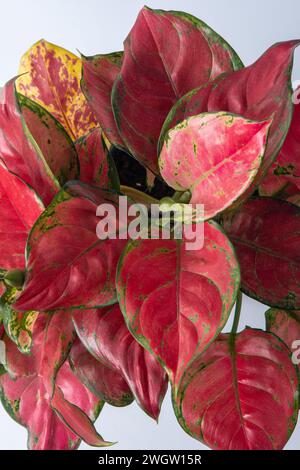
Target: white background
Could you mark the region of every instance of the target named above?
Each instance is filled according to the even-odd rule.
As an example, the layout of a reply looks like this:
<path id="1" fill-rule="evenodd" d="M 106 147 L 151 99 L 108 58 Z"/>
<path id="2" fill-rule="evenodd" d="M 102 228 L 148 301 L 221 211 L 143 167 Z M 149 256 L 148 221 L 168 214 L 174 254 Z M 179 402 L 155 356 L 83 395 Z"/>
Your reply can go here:
<path id="1" fill-rule="evenodd" d="M 76 53 L 76 47 L 85 55 L 110 52 L 122 49 L 122 43 L 134 22 L 139 10 L 144 5 L 143 1 L 132 0 L 0 0 L 1 10 L 0 45 L 0 85 L 17 74 L 19 58 L 33 43 L 42 38 L 62 46 Z M 147 5 L 154 8 L 181 10 L 191 13 L 205 21 L 228 41 L 238 53 L 245 64 L 250 64 L 273 43 L 300 37 L 300 0 L 252 0 L 247 2 L 242 0 L 186 0 L 154 1 L 148 0 Z M 205 447 L 182 431 L 174 416 L 168 394 L 164 402 L 158 425 L 149 418 L 134 404 L 126 408 L 116 408 L 106 405 L 97 423 L 98 430 L 105 439 L 119 442 L 109 450 L 118 449 L 204 449 Z M 0 449 L 24 449 L 26 445 L 26 430 L 14 422 L 0 406 Z M 256 327 L 264 327 L 264 313 L 268 308 L 245 297 L 241 326 L 248 325 Z M 300 449 L 300 424 L 285 448 L 292 449 Z M 294 72 L 294 79 L 300 79 L 300 51 L 297 51 Z M 88 448 L 83 444 L 80 448 Z"/>

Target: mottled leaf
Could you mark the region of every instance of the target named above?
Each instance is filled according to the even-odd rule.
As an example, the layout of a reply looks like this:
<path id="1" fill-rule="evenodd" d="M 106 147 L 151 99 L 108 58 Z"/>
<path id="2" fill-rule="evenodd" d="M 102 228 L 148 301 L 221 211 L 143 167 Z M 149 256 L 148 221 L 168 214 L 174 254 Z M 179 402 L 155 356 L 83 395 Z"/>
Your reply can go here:
<path id="1" fill-rule="evenodd" d="M 255 198 L 244 204 L 240 211 L 225 219 L 224 227 L 235 247 L 241 268 L 242 278 L 242 290 L 248 295 L 268 305 L 279 308 L 294 309 L 300 308 L 300 286 L 299 282 L 300 270 L 300 208 L 285 201 L 268 198 Z"/>
<path id="2" fill-rule="evenodd" d="M 102 203 L 110 204 L 117 209 L 118 198 L 112 194 L 93 187 L 71 183 L 67 188 L 67 192 L 62 190 L 39 218 L 29 236 L 27 248 L 27 268 L 24 288 L 15 304 L 15 308 L 21 311 L 34 310 L 47 311 L 59 308 L 92 307 L 110 304 L 116 301 L 115 286 L 115 277 L 116 265 L 127 240 L 113 239 L 99 239 L 96 232 L 97 225 L 101 219 L 96 216 L 97 207 Z"/>
<path id="3" fill-rule="evenodd" d="M 78 312 L 74 311 L 73 318 L 77 334 L 87 349 L 99 360 L 105 365 L 120 373 L 126 381 L 132 393 L 139 404 L 145 412 L 155 419 L 157 419 L 160 411 L 160 407 L 166 392 L 167 384 L 166 376 L 162 368 L 151 354 L 138 344 L 127 328 L 118 305 L 101 309 L 97 309 Z"/>
<path id="4" fill-rule="evenodd" d="M 154 172 L 158 173 L 157 162 L 157 143 L 163 123 L 170 109 L 178 99 L 190 90 L 205 83 L 209 80 L 213 79 L 221 73 L 239 69 L 242 65 L 236 54 L 225 41 L 204 23 L 192 16 L 181 12 L 154 10 L 144 7 L 141 11 L 135 23 L 124 44 L 124 56 L 120 74 L 115 82 L 112 95 L 112 103 L 116 121 L 121 137 L 132 154 Z"/>
<path id="5" fill-rule="evenodd" d="M 204 247 L 197 250 L 188 250 L 185 242 L 174 240 L 143 240 L 129 242 L 120 261 L 117 277 L 117 286 L 120 305 L 128 326 L 135 337 L 158 358 L 168 373 L 171 380 L 177 386 L 185 369 L 194 356 L 204 351 L 226 323 L 239 287 L 239 268 L 230 242 L 217 225 L 213 222 L 204 224 Z"/>
<path id="6" fill-rule="evenodd" d="M 273 333 L 285 342 L 285 343 L 292 352 L 295 353 L 297 361 L 299 360 L 300 336 L 300 311 L 283 310 L 275 309 L 270 309 L 265 313 L 266 321 L 266 326 L 267 330 Z M 300 373 L 300 361 L 297 364 Z"/>
<path id="7" fill-rule="evenodd" d="M 178 191 L 191 191 L 191 203 L 204 204 L 204 220 L 210 219 L 234 203 L 241 202 L 242 196 L 255 177 L 260 167 L 265 149 L 270 122 L 257 123 L 228 113 L 208 113 L 189 118 L 176 126 L 166 134 L 164 144 L 159 159 L 159 165 L 162 176 L 169 186 Z"/>
<path id="8" fill-rule="evenodd" d="M 114 406 L 126 406 L 133 401 L 133 396 L 127 383 L 121 374 L 113 368 L 109 367 L 99 360 L 94 357 L 86 348 L 78 338 L 74 343 L 71 350 L 69 358 L 72 370 L 81 382 L 95 395 L 106 402 Z"/>
<path id="9" fill-rule="evenodd" d="M 77 179 L 79 171 L 78 158 L 72 141 L 60 123 L 56 119 L 37 103 L 24 96 L 19 94 L 18 98 L 22 114 L 25 120 L 27 126 L 31 134 L 38 145 L 50 169 L 61 185 L 64 185 L 67 181 Z"/>
<path id="10" fill-rule="evenodd" d="M 17 96 L 15 90 L 14 80 L 10 80 L 2 89 L 0 93 L 0 154 L 2 160 L 10 171 L 18 176 L 35 190 L 45 205 L 49 204 L 59 189 L 59 185 L 48 165 L 41 151 L 29 131 L 21 114 Z"/>
<path id="11" fill-rule="evenodd" d="M 122 62 L 123 52 L 116 52 L 110 54 L 98 55 L 87 57 L 82 56 L 82 77 L 81 84 L 82 90 L 85 95 L 99 122 L 103 131 L 110 142 L 119 147 L 124 147 L 124 144 L 119 134 L 115 121 L 112 109 L 111 100 L 112 87 L 117 76 L 120 71 Z"/>
<path id="12" fill-rule="evenodd" d="M 298 406 L 298 379 L 296 370 L 292 363 L 288 348 L 275 336 L 259 330 L 246 329 L 234 338 L 223 334 L 210 346 L 208 350 L 193 363 L 186 374 L 174 403 L 174 407 L 179 421 L 185 431 L 214 450 L 279 450 L 283 448 L 291 435 L 297 420 Z"/>
<path id="13" fill-rule="evenodd" d="M 30 311 L 21 313 L 14 310 L 11 305 L 15 300 L 18 294 L 18 290 L 11 288 L 4 293 L 0 300 L 0 310 L 2 317 L 5 330 L 10 339 L 14 342 L 22 353 L 29 353 L 32 343 L 32 333 L 38 314 L 36 311 Z"/>
<path id="14" fill-rule="evenodd" d="M 70 52 L 60 47 L 50 43 L 42 39 L 33 45 L 23 56 L 20 63 L 19 72 L 22 76 L 18 79 L 17 88 L 19 92 L 36 102 L 43 107 L 59 121 L 66 130 L 70 137 L 75 140 L 81 136 L 87 134 L 90 130 L 98 125 L 97 121 L 82 92 L 80 86 L 81 72 L 82 64 L 80 59 Z"/>
<path id="15" fill-rule="evenodd" d="M 292 114 L 292 100 L 291 73 L 294 50 L 300 41 L 288 41 L 274 45 L 270 48 L 253 64 L 243 69 L 223 75 L 201 87 L 196 88 L 188 93 L 174 106 L 166 120 L 162 130 L 160 148 L 162 144 L 162 138 L 168 130 L 188 117 L 205 112 L 226 111 L 240 115 L 252 120 L 261 121 L 272 118 L 272 124 L 270 128 L 268 143 L 262 165 L 254 182 L 249 189 L 250 194 L 269 168 L 279 152 L 288 131 Z"/>
<path id="16" fill-rule="evenodd" d="M 117 172 L 113 161 L 109 154 L 108 149 L 104 141 L 100 128 L 96 128 L 87 135 L 82 137 L 76 141 L 75 145 L 80 164 L 80 181 L 88 184 L 100 186 L 101 188 L 110 189 L 119 189 L 119 182 Z"/>

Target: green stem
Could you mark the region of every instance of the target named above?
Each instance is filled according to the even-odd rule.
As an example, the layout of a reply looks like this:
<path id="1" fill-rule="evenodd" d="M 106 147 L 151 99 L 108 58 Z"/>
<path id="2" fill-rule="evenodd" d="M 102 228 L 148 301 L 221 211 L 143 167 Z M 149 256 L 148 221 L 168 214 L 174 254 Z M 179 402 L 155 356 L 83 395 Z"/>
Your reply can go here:
<path id="1" fill-rule="evenodd" d="M 239 323 L 241 310 L 242 304 L 242 293 L 239 289 L 237 296 L 235 309 L 234 318 L 234 319 L 231 331 L 231 336 L 234 340 L 235 335 L 236 335 Z"/>
<path id="2" fill-rule="evenodd" d="M 138 203 L 153 204 L 158 204 L 159 202 L 158 200 L 134 188 L 122 185 L 120 187 L 121 192 L 125 195 L 134 200 L 134 202 Z"/>
<path id="3" fill-rule="evenodd" d="M 0 269 L 0 281 L 4 279 L 5 276 L 7 271 L 3 269 Z"/>

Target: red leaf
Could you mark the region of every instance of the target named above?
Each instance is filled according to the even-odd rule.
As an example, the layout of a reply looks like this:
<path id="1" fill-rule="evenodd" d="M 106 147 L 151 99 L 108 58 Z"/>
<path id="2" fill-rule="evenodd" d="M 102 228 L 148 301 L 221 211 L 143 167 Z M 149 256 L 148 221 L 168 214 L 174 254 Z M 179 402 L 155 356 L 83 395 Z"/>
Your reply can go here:
<path id="1" fill-rule="evenodd" d="M 73 318 L 77 334 L 87 349 L 100 361 L 122 374 L 135 398 L 144 411 L 156 420 L 158 418 L 162 401 L 166 392 L 167 382 L 165 374 L 163 370 L 156 360 L 143 348 L 138 344 L 128 330 L 126 326 L 118 305 L 101 309 L 74 312 Z"/>
<path id="2" fill-rule="evenodd" d="M 97 225 L 100 220 L 96 215 L 96 209 L 100 203 L 110 203 L 117 209 L 117 197 L 108 192 L 95 188 L 77 184 L 70 184 L 67 189 L 68 193 L 62 190 L 38 220 L 30 234 L 28 242 L 28 249 L 27 272 L 23 291 L 15 304 L 15 308 L 20 311 L 33 310 L 47 311 L 59 308 L 92 307 L 106 305 L 116 301 L 115 286 L 115 277 L 116 265 L 127 240 L 113 239 L 102 240 L 97 237 L 96 230 Z"/>
<path id="3" fill-rule="evenodd" d="M 269 198 L 257 198 L 249 201 L 234 215 L 225 219 L 224 227 L 236 249 L 242 275 L 242 290 L 248 295 L 268 305 L 279 308 L 294 309 L 300 308 L 300 288 L 299 284 L 300 266 L 300 208 L 287 202 Z"/>
<path id="4" fill-rule="evenodd" d="M 127 383 L 120 373 L 111 367 L 108 367 L 97 359 L 87 350 L 78 338 L 74 343 L 71 350 L 69 358 L 72 370 L 81 382 L 96 396 L 114 406 L 126 406 L 133 401 L 133 397 Z"/>
<path id="5" fill-rule="evenodd" d="M 48 205 L 59 189 L 59 185 L 47 164 L 39 148 L 30 133 L 20 112 L 19 106 L 15 90 L 14 80 L 10 80 L 1 91 L 0 102 L 0 152 L 1 158 L 9 170 L 21 178 L 34 189 L 41 198 L 45 205 Z"/>
<path id="6" fill-rule="evenodd" d="M 0 161 L 0 211 L 1 215 L 0 228 L 0 243 L 1 247 L 0 258 L 0 267 L 7 270 L 15 268 L 24 269 L 25 265 L 25 247 L 29 231 L 36 220 L 43 210 L 43 206 L 33 190 L 26 185 L 22 180 L 8 171 L 3 162 Z"/>
<path id="7" fill-rule="evenodd" d="M 0 377 L 2 401 L 6 409 L 15 420 L 27 428 L 29 434 L 28 445 L 30 449 L 64 449 L 77 447 L 78 443 L 77 436 L 69 432 L 50 408 L 50 403 L 55 376 L 60 366 L 65 359 L 73 339 L 74 330 L 70 318 L 70 313 L 63 312 L 52 314 L 40 314 L 36 320 L 33 333 L 34 343 L 30 355 L 21 354 L 14 343 L 5 337 L 7 369 L 8 373 Z M 63 334 L 60 328 L 64 325 Z"/>
<path id="8" fill-rule="evenodd" d="M 210 219 L 234 203 L 240 202 L 243 194 L 252 182 L 260 167 L 265 149 L 270 122 L 257 123 L 228 113 L 214 113 L 194 116 L 181 123 L 166 134 L 164 144 L 159 159 L 159 164 L 162 176 L 169 186 L 179 191 L 190 191 L 192 195 L 190 203 L 204 204 L 204 220 Z"/>
<path id="9" fill-rule="evenodd" d="M 72 141 L 60 123 L 56 119 L 37 103 L 22 95 L 18 94 L 18 98 L 22 114 L 25 120 L 27 126 L 32 136 L 39 147 L 50 169 L 61 185 L 63 186 L 67 181 L 77 179 L 79 171 L 77 155 Z"/>
<path id="10" fill-rule="evenodd" d="M 114 85 L 112 96 L 113 109 L 120 134 L 127 147 L 135 157 L 157 174 L 157 143 L 163 122 L 174 103 L 182 96 L 190 90 L 205 83 L 222 73 L 238 69 L 243 65 L 235 53 L 226 42 L 205 24 L 193 16 L 179 12 L 154 10 L 144 7 L 141 11 L 131 31 L 124 44 L 125 51 L 121 72 Z"/>
<path id="11" fill-rule="evenodd" d="M 283 340 L 288 347 L 292 352 L 299 350 L 300 342 L 300 311 L 289 311 L 274 309 L 270 309 L 265 313 L 266 319 L 266 324 L 267 330 L 273 333 Z M 300 362 L 298 362 L 298 368 L 300 373 Z M 298 359 L 299 357 L 299 353 L 295 352 Z"/>
<path id="12" fill-rule="evenodd" d="M 288 349 L 281 341 L 271 334 L 257 330 L 246 329 L 232 340 L 229 335 L 222 335 L 210 346 L 208 350 L 193 363 L 187 372 L 174 403 L 179 422 L 187 432 L 213 449 L 220 450 L 278 450 L 283 448 L 289 438 L 297 420 L 298 406 L 298 379 L 296 370 L 291 361 Z"/>
<path id="13" fill-rule="evenodd" d="M 109 157 L 108 150 L 102 137 L 100 128 L 97 128 L 85 136 L 77 140 L 75 144 L 80 164 L 80 181 L 89 184 L 99 186 L 106 189 L 111 188 L 115 188 L 115 181 L 117 178 L 114 173 L 116 172 L 113 163 Z"/>
<path id="14" fill-rule="evenodd" d="M 289 128 L 292 111 L 291 69 L 293 57 L 293 51 L 300 41 L 289 41 L 274 45 L 263 54 L 255 63 L 248 67 L 219 77 L 215 80 L 186 94 L 174 107 L 167 118 L 160 136 L 165 136 L 166 131 L 190 116 L 205 112 L 226 111 L 240 115 L 252 120 L 261 121 L 273 118 L 269 134 L 268 144 L 261 168 L 255 181 L 248 192 L 252 192 L 255 186 L 262 178 L 276 157 L 283 143 Z"/>
<path id="15" fill-rule="evenodd" d="M 121 68 L 123 52 L 116 52 L 111 54 L 99 55 L 88 57 L 82 56 L 83 72 L 81 83 L 82 90 L 85 95 L 101 126 L 101 127 L 109 141 L 113 144 L 120 147 L 124 147 L 124 144 L 119 134 L 114 117 L 111 104 L 111 93 L 114 82 Z"/>
<path id="16" fill-rule="evenodd" d="M 294 183 L 300 190 L 300 105 L 294 105 L 294 110 L 291 124 L 282 148 L 276 160 L 263 180 L 260 186 L 260 194 L 262 195 L 271 196 L 278 192 L 288 184 L 286 183 Z M 300 92 L 300 87 L 294 92 L 294 96 Z"/>
<path id="17" fill-rule="evenodd" d="M 101 436 L 97 433 L 93 423 L 98 416 L 104 404 L 91 392 L 85 387 L 71 371 L 69 363 L 65 361 L 58 374 L 55 389 L 51 401 L 51 405 L 65 424 L 69 427 L 71 431 L 82 438 L 89 445 L 98 447 L 109 446 L 114 443 L 104 441 Z"/>
<path id="18" fill-rule="evenodd" d="M 184 242 L 172 240 L 143 240 L 129 243 L 120 261 L 117 279 L 118 294 L 121 308 L 130 329 L 136 338 L 159 359 L 168 373 L 173 383 L 177 386 L 184 370 L 195 355 L 204 351 L 226 323 L 239 287 L 239 270 L 231 244 L 215 223 L 204 223 L 204 247 L 198 250 L 188 251 Z"/>

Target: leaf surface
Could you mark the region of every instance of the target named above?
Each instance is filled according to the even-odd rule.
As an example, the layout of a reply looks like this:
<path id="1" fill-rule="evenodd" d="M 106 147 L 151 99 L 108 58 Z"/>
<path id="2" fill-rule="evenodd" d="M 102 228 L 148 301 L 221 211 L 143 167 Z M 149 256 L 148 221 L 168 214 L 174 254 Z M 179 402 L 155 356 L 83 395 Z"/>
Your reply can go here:
<path id="1" fill-rule="evenodd" d="M 158 174 L 157 161 L 157 143 L 163 123 L 169 111 L 178 99 L 190 90 L 203 84 L 224 72 L 228 72 L 240 68 L 242 64 L 235 53 L 226 42 L 204 23 L 192 16 L 181 12 L 154 10 L 144 7 L 139 14 L 135 24 L 124 43 L 124 56 L 120 74 L 115 82 L 112 94 L 112 103 L 116 121 L 121 137 L 132 154 L 154 172 Z"/>
<path id="2" fill-rule="evenodd" d="M 269 198 L 255 198 L 245 203 L 241 209 L 231 217 L 226 218 L 224 222 L 224 228 L 236 248 L 237 256 L 241 267 L 242 279 L 242 290 L 248 295 L 270 306 L 287 309 L 298 309 L 300 305 L 300 286 L 299 282 L 300 270 L 300 208 L 287 202 Z"/>
<path id="3" fill-rule="evenodd" d="M 234 203 L 240 202 L 243 194 L 255 178 L 263 159 L 270 122 L 253 122 L 237 116 L 226 113 L 208 113 L 189 118 L 176 126 L 166 134 L 164 144 L 159 159 L 159 165 L 162 177 L 173 189 L 183 192 L 189 190 L 191 194 L 191 203 L 204 204 L 204 220 L 210 219 Z"/>
<path id="4" fill-rule="evenodd" d="M 129 242 L 120 261 L 117 276 L 117 287 L 120 306 L 130 330 L 140 343 L 156 356 L 164 367 L 176 388 L 185 369 L 192 359 L 206 349 L 226 323 L 237 294 L 240 280 L 239 269 L 231 243 L 215 223 L 210 222 L 204 224 L 204 247 L 197 250 L 188 250 L 185 242 L 173 240 L 142 240 Z"/>
<path id="5" fill-rule="evenodd" d="M 87 349 L 99 360 L 105 365 L 120 373 L 126 381 L 131 391 L 138 403 L 146 413 L 157 420 L 160 411 L 160 407 L 166 392 L 167 384 L 166 376 L 161 366 L 151 354 L 138 344 L 127 328 L 118 305 L 116 305 L 102 309 L 74 312 L 73 318 L 77 334 Z"/>

